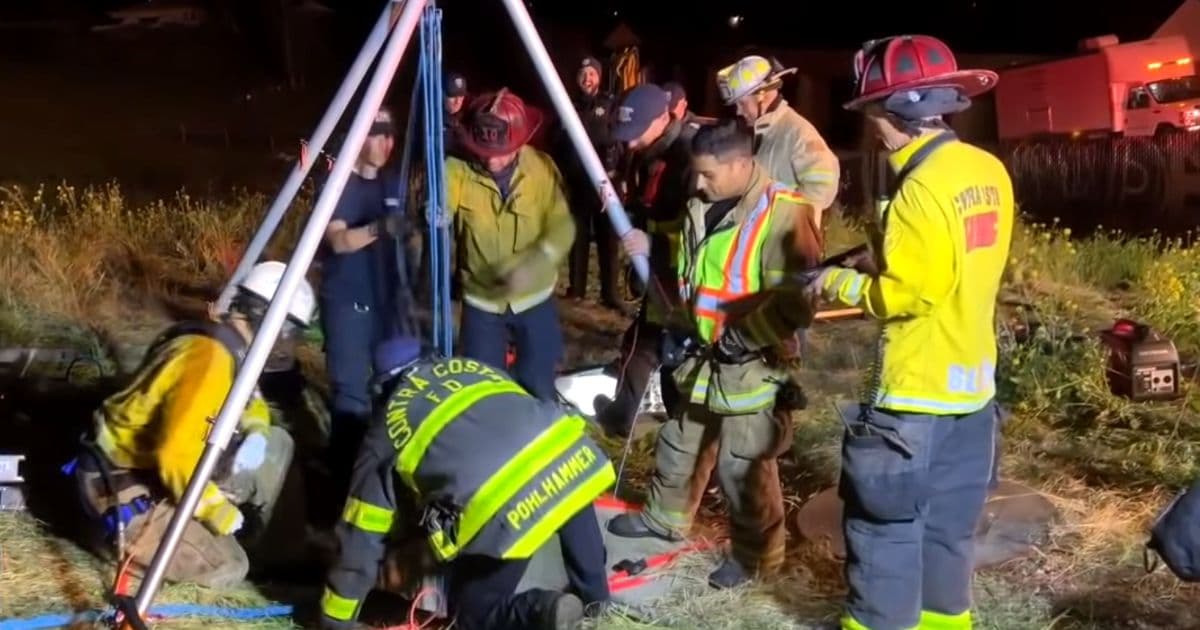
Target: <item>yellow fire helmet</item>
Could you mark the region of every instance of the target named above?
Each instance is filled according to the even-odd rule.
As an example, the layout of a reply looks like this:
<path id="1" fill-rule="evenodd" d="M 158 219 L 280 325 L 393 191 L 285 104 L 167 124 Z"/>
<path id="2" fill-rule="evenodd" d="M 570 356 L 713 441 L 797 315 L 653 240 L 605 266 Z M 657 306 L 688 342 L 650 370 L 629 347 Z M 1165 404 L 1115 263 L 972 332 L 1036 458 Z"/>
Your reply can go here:
<path id="1" fill-rule="evenodd" d="M 725 104 L 731 105 L 741 98 L 779 81 L 785 76 L 797 72 L 796 68 L 785 68 L 776 60 L 755 55 L 745 57 L 733 64 L 717 71 L 717 84 Z"/>

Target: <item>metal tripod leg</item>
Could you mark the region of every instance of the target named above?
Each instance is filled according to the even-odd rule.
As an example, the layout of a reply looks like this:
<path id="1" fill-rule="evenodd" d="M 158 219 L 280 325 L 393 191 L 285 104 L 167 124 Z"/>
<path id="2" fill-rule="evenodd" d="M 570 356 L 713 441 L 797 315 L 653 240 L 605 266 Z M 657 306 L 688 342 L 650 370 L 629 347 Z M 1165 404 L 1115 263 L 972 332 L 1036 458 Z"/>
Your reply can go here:
<path id="1" fill-rule="evenodd" d="M 258 330 L 248 349 L 243 363 L 215 421 L 202 455 L 141 584 L 135 603 L 136 614 L 144 615 L 162 583 L 168 566 L 223 450 L 237 426 L 242 412 L 254 390 L 267 358 L 282 328 L 291 300 L 310 265 L 351 172 L 354 158 L 363 146 L 376 112 L 381 106 L 404 51 L 417 25 L 426 0 L 407 0 L 395 25 L 336 159 L 334 168 L 325 187 L 319 197 Z"/>

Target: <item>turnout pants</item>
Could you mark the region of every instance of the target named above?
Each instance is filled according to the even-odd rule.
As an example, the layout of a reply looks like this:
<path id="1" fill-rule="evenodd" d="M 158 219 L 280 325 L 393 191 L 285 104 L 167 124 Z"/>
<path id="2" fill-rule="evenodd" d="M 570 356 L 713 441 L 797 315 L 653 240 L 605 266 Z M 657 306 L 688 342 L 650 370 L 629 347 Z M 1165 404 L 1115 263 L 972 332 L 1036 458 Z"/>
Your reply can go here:
<path id="1" fill-rule="evenodd" d="M 602 303 L 613 305 L 620 303 L 617 280 L 620 271 L 618 238 L 598 205 L 594 192 L 589 188 L 590 199 L 573 199 L 571 203 L 577 231 L 569 256 L 569 297 L 581 299 L 586 297 L 591 243 L 594 239 L 597 245 L 599 273 Z"/>
<path id="2" fill-rule="evenodd" d="M 457 627 L 467 630 L 535 630 L 541 626 L 541 621 L 553 605 L 558 593 L 537 589 L 514 593 L 528 566 L 529 560 L 503 560 L 486 556 L 466 555 L 453 560 L 449 573 L 449 605 L 457 620 Z M 590 505 L 564 524 L 557 532 L 571 589 L 587 606 L 608 600 L 609 594 L 606 570 L 606 554 L 594 509 Z"/>
<path id="3" fill-rule="evenodd" d="M 748 573 L 766 576 L 778 570 L 784 558 L 786 533 L 783 502 L 777 463 L 772 451 L 776 444 L 777 424 L 770 409 L 747 415 L 717 415 L 703 406 L 688 403 L 679 419 L 669 419 L 660 431 L 655 450 L 656 466 L 643 516 L 647 525 L 663 534 L 686 535 L 691 526 L 696 504 L 713 467 L 730 511 L 733 556 Z"/>
<path id="4" fill-rule="evenodd" d="M 515 346 L 517 360 L 511 370 L 516 381 L 531 394 L 541 400 L 557 401 L 557 391 L 554 383 L 557 366 L 563 355 L 563 337 L 554 297 L 550 298 L 520 313 L 515 313 L 510 309 L 504 314 L 489 313 L 463 302 L 460 333 L 463 355 L 502 370 L 506 367 L 506 356 L 510 339 Z"/>
<path id="5" fill-rule="evenodd" d="M 971 589 L 975 528 L 987 496 L 994 454 L 996 410 L 990 404 L 975 413 L 953 416 L 902 414 L 876 408 L 867 424 L 857 420 L 857 405 L 842 411 L 847 429 L 843 439 L 840 493 L 845 502 L 844 529 L 847 552 L 845 572 L 849 590 L 842 627 L 851 630 L 897 630 L 917 627 L 941 630 L 965 630 L 971 627 Z"/>
<path id="6" fill-rule="evenodd" d="M 176 583 L 185 582 L 216 589 L 230 588 L 245 579 L 249 570 L 248 548 L 254 553 L 260 540 L 265 545 L 277 537 L 262 535 L 267 528 L 276 533 L 282 525 L 273 521 L 296 521 L 295 515 L 285 515 L 280 520 L 271 518 L 292 461 L 293 445 L 291 437 L 283 430 L 271 429 L 269 434 L 265 461 L 257 470 L 214 480 L 231 501 L 240 506 L 246 519 L 244 540 L 246 547 L 234 536 L 220 536 L 213 533 L 202 523 L 193 519 L 188 522 L 178 549 L 165 574 L 166 581 Z M 144 504 L 146 509 L 135 514 L 127 522 L 125 528 L 126 552 L 131 555 L 130 571 L 140 575 L 149 565 L 177 507 L 165 494 L 151 471 L 112 469 L 112 477 L 121 505 Z M 88 454 L 84 454 L 76 471 L 76 480 L 84 510 L 92 519 L 92 539 L 98 545 L 107 535 L 102 518 L 113 513 L 114 503 L 101 475 Z M 294 546 L 296 539 L 272 541 L 277 544 Z"/>

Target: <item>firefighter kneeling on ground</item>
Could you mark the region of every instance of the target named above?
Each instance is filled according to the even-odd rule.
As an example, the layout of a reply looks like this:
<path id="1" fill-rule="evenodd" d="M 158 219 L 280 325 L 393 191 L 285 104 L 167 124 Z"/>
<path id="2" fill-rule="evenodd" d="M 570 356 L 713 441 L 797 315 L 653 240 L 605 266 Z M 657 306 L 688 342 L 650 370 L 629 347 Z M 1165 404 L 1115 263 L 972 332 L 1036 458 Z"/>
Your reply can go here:
<path id="1" fill-rule="evenodd" d="M 868 42 L 856 58 L 857 95 L 845 107 L 864 113 L 869 131 L 885 151 L 896 180 L 871 236 L 874 258 L 861 268 L 832 267 L 816 274 L 809 291 L 863 310 L 882 321 L 881 341 L 865 401 L 842 409 L 844 431 L 840 492 L 845 502 L 846 576 L 849 590 L 842 627 L 849 630 L 970 629 L 974 531 L 986 499 L 994 454 L 996 345 L 993 312 L 1010 245 L 1014 211 L 1012 183 L 1002 163 L 989 153 L 957 140 L 941 116 L 966 110 L 972 97 L 988 90 L 998 81 L 994 72 L 959 69 L 947 45 L 927 36 L 903 36 Z"/>
<path id="2" fill-rule="evenodd" d="M 85 512 L 93 519 L 95 543 L 102 537 L 116 538 L 120 518 L 133 570 L 144 570 L 150 563 L 201 456 L 212 424 L 231 388 L 244 351 L 257 330 L 287 265 L 272 261 L 257 264 L 240 284 L 228 313 L 218 321 L 180 323 L 168 330 L 152 345 L 129 386 L 105 400 L 95 414 L 94 434 L 86 440 L 84 452 L 66 469 L 75 475 Z M 271 426 L 270 408 L 257 391 L 241 417 L 240 429 L 212 480 L 206 483 L 193 520 L 186 525 L 181 543 L 164 577 L 171 582 L 189 582 L 213 588 L 231 587 L 245 579 L 249 569 L 248 549 L 253 554 L 280 495 L 293 455 L 293 440 L 285 430 Z M 315 302 L 312 289 L 306 281 L 298 288 L 288 308 L 288 319 L 276 345 L 277 357 L 312 320 Z M 233 535 L 245 534 L 241 543 Z"/>
<path id="3" fill-rule="evenodd" d="M 554 402 L 535 399 L 501 370 L 468 358 L 422 359 L 418 340 L 398 337 L 380 346 L 375 361 L 382 401 L 356 461 L 350 495 L 336 531 L 341 553 L 330 572 L 321 605 L 323 627 L 337 629 L 352 627 L 366 595 L 375 586 L 388 534 L 399 539 L 425 538 L 436 560 L 448 564 L 448 605 L 463 630 L 567 629 L 604 608 L 609 597 L 605 548 L 592 503 L 616 481 L 613 467 L 601 449 L 586 434 L 587 421 Z M 557 533 L 572 593 L 536 589 L 515 593 L 533 554 Z"/>
<path id="4" fill-rule="evenodd" d="M 693 510 L 693 485 L 706 483 L 714 458 L 719 484 L 729 505 L 732 527 L 732 553 L 708 579 L 712 586 L 726 589 L 775 572 L 783 562 L 785 547 L 784 511 L 776 457 L 789 447 L 790 421 L 775 413 L 777 395 L 793 388 L 786 369 L 794 353 L 795 332 L 813 321 L 811 303 L 798 289 L 758 295 L 791 275 L 815 265 L 822 251 L 813 208 L 801 195 L 773 181 L 754 160 L 752 131 L 737 121 L 699 129 L 692 143 L 692 167 L 702 199 L 689 200 L 675 268 L 682 306 L 672 310 L 685 320 L 667 324 L 674 330 L 685 330 L 697 347 L 672 373 L 682 399 L 682 414 L 663 425 L 655 448 L 656 468 L 642 513 L 619 516 L 609 522 L 608 530 L 617 536 L 679 539 L 689 531 Z M 647 234 L 633 229 L 623 240 L 630 256 L 650 254 Z M 724 308 L 747 300 L 758 304 L 735 319 L 727 319 Z"/>

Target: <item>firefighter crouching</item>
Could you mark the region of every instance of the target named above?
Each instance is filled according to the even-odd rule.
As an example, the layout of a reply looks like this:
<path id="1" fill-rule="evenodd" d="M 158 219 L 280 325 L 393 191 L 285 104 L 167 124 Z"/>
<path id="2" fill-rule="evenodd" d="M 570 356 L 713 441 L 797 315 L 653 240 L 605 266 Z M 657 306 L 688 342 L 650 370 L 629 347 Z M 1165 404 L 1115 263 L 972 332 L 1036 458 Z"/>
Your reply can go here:
<path id="1" fill-rule="evenodd" d="M 815 211 L 815 221 L 820 225 L 824 211 L 834 203 L 838 191 L 840 175 L 839 160 L 813 125 L 791 107 L 781 94 L 783 77 L 796 72 L 795 68 L 784 68 L 777 60 L 756 56 L 748 56 L 717 72 L 717 84 L 725 104 L 735 106 L 738 115 L 755 129 L 755 157 L 771 178 L 784 185 L 797 190 L 807 198 Z"/>
<path id="2" fill-rule="evenodd" d="M 385 552 L 385 536 L 416 527 L 437 560 L 447 564 L 448 605 L 460 628 L 471 630 L 563 629 L 573 627 L 585 614 L 602 609 L 609 596 L 603 541 L 592 503 L 615 482 L 615 471 L 601 449 L 585 435 L 586 421 L 554 402 L 537 400 L 499 369 L 468 358 L 421 359 L 418 341 L 402 337 L 383 344 L 375 356 L 384 399 L 360 452 L 342 520 L 335 529 L 342 554 L 331 570 L 321 605 L 324 628 L 350 628 L 373 585 Z M 532 555 L 557 533 L 572 593 L 536 589 L 515 593 Z M 416 509 L 399 508 L 399 501 L 415 504 Z"/>
<path id="3" fill-rule="evenodd" d="M 262 262 L 248 273 L 232 302 L 229 313 L 219 321 L 182 323 L 168 330 L 150 347 L 131 385 L 105 400 L 95 414 L 94 436 L 85 442 L 85 451 L 68 466 L 76 478 L 85 513 L 92 518 L 94 543 L 99 551 L 101 537 L 113 542 L 119 531 L 136 572 L 148 567 L 206 444 L 206 437 L 231 387 L 244 352 L 258 327 L 286 267 L 282 262 Z M 231 587 L 245 579 L 249 568 L 247 548 L 253 552 L 256 537 L 269 522 L 292 459 L 293 440 L 282 428 L 272 426 L 268 405 L 257 391 L 241 417 L 240 430 L 229 447 L 230 461 L 224 461 L 204 489 L 193 520 L 186 525 L 181 543 L 164 577 L 171 582 L 189 582 L 213 588 Z M 299 287 L 288 309 L 288 319 L 275 349 L 287 346 L 312 319 L 315 301 L 312 289 L 306 282 Z M 257 527 L 244 527 L 253 516 Z M 241 544 L 233 535 L 248 534 Z"/>
<path id="4" fill-rule="evenodd" d="M 986 70 L 958 70 L 952 51 L 941 41 L 927 36 L 903 36 L 868 42 L 856 58 L 857 96 L 845 107 L 864 113 L 868 129 L 886 152 L 896 180 L 872 238 L 876 269 L 833 268 L 822 271 L 809 287 L 828 299 L 859 307 L 883 322 L 881 341 L 866 400 L 842 411 L 847 429 L 843 437 L 840 492 L 845 502 L 846 575 L 849 591 L 841 627 L 854 630 L 888 630 L 917 627 L 949 630 L 970 629 L 973 534 L 986 498 L 993 457 L 996 344 L 994 326 L 995 303 L 1010 244 L 1014 211 L 1012 183 L 1001 162 L 989 153 L 957 140 L 941 118 L 969 107 L 970 98 L 993 87 L 998 76 Z"/>
<path id="5" fill-rule="evenodd" d="M 696 471 L 698 462 L 711 461 L 706 453 L 716 451 L 716 474 L 730 509 L 732 524 L 732 553 L 708 579 L 715 588 L 731 587 L 777 570 L 784 558 L 785 536 L 783 504 L 776 459 L 785 438 L 773 411 L 782 385 L 788 380 L 777 349 L 799 329 L 810 324 L 814 312 L 802 291 L 773 292 L 736 320 L 727 320 L 723 308 L 731 303 L 752 299 L 787 276 L 814 265 L 821 254 L 820 238 L 811 207 L 802 196 L 772 180 L 752 158 L 752 134 L 742 123 L 730 122 L 698 130 L 692 144 L 692 166 L 702 198 L 689 201 L 675 269 L 683 307 L 675 310 L 687 321 L 672 322 L 672 327 L 688 330 L 699 347 L 672 373 L 683 400 L 681 417 L 669 420 L 660 431 L 655 451 L 656 467 L 645 508 L 640 514 L 618 516 L 609 523 L 609 531 L 619 536 L 679 539 L 691 527 L 694 475 L 707 479 L 708 471 Z M 646 254 L 649 246 L 646 234 L 635 230 L 624 239 L 629 255 Z"/>

